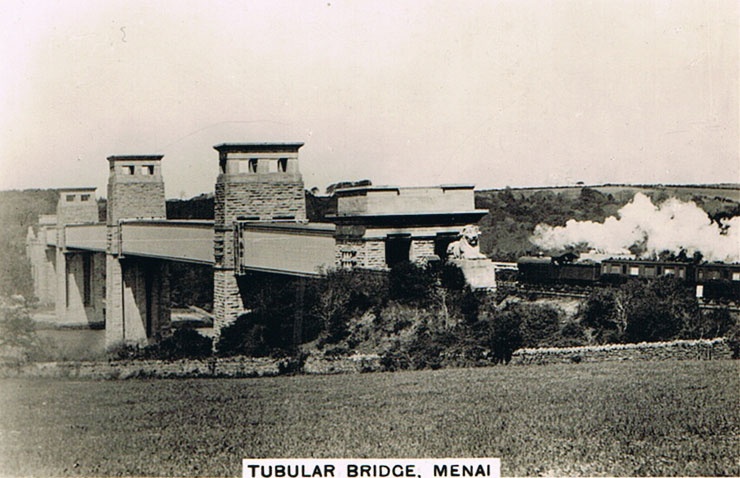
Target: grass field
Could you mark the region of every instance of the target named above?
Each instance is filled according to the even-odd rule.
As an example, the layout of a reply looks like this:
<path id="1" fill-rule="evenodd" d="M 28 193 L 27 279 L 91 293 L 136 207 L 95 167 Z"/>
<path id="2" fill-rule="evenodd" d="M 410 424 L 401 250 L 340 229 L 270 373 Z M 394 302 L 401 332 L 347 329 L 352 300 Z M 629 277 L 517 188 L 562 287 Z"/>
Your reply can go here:
<path id="1" fill-rule="evenodd" d="M 334 376 L 306 376 L 229 380 L 139 380 L 102 382 L 66 380 L 16 379 L 3 381 L 0 390 L 0 472 L 4 475 L 197 475 L 204 476 L 239 475 L 241 457 L 501 457 L 503 475 L 740 475 L 740 361 L 710 362 L 611 363 L 540 366 L 519 366 Z"/>

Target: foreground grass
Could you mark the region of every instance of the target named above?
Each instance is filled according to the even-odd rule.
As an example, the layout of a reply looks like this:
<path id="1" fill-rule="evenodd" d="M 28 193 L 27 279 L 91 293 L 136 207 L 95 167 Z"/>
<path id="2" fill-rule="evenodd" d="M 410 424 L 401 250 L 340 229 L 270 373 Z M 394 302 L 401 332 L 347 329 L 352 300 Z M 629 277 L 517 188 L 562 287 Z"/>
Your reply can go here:
<path id="1" fill-rule="evenodd" d="M 108 382 L 16 379 L 0 381 L 0 472 L 4 475 L 239 475 L 241 457 L 501 457 L 504 475 L 740 475 L 740 383 L 738 362 L 664 362 L 660 363 L 615 363 L 504 367 L 336 376 L 304 376 L 235 380 L 140 380 Z"/>

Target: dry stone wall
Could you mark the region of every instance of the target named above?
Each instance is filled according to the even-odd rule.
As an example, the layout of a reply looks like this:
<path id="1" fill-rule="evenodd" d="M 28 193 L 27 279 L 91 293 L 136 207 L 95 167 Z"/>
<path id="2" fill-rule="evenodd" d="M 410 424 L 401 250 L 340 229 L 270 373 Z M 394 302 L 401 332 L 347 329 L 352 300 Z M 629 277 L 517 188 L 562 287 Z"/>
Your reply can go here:
<path id="1" fill-rule="evenodd" d="M 291 368 L 291 362 L 287 359 L 251 358 L 228 359 L 163 361 L 122 361 L 100 362 L 59 362 L 29 363 L 21 365 L 0 367 L 0 378 L 22 377 L 110 379 L 149 378 L 181 378 L 218 377 L 239 378 L 278 375 Z"/>
<path id="2" fill-rule="evenodd" d="M 542 364 L 588 362 L 639 360 L 648 361 L 677 360 L 698 360 L 728 359 L 732 358 L 732 351 L 726 339 L 722 338 L 717 339 L 683 340 L 664 342 L 629 344 L 613 344 L 598 346 L 590 346 L 563 348 L 553 348 L 519 349 L 513 353 L 511 364 Z"/>
<path id="3" fill-rule="evenodd" d="M 235 378 L 273 376 L 289 373 L 322 374 L 334 374 L 376 372 L 385 370 L 380 356 L 375 354 L 356 354 L 351 356 L 333 357 L 308 357 L 302 364 L 290 358 L 277 359 L 240 357 L 199 360 L 160 361 L 152 360 L 96 362 L 55 362 L 15 364 L 0 364 L 0 378 L 21 377 L 75 378 L 98 379 L 165 378 Z M 719 338 L 710 340 L 683 340 L 668 342 L 563 348 L 520 349 L 515 352 L 510 363 L 515 365 L 618 361 L 707 360 L 731 359 L 733 354 L 726 339 Z"/>

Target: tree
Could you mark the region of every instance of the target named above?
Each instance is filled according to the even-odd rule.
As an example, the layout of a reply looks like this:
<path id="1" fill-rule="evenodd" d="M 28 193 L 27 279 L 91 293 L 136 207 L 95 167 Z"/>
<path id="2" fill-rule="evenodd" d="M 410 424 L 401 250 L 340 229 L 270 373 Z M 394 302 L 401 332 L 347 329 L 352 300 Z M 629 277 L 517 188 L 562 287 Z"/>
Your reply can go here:
<path id="1" fill-rule="evenodd" d="M 34 323 L 29 314 L 26 301 L 22 296 L 17 295 L 9 298 L 0 297 L 0 355 L 17 359 L 23 361 L 39 357 L 49 345 L 39 338 L 36 332 Z"/>

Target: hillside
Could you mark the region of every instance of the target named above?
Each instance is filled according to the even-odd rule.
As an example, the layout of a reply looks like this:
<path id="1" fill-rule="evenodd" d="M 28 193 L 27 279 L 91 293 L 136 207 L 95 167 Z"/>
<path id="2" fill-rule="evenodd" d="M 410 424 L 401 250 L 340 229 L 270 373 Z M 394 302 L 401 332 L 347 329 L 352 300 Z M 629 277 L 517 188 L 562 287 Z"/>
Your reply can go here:
<path id="1" fill-rule="evenodd" d="M 696 203 L 714 220 L 740 215 L 740 186 L 727 184 L 714 186 L 613 185 L 568 187 L 532 188 L 476 191 L 476 208 L 488 209 L 490 213 L 480 221 L 482 251 L 494 259 L 512 261 L 522 255 L 539 252 L 529 240 L 537 224 L 544 223 L 553 226 L 562 226 L 570 219 L 602 222 L 606 217 L 615 215 L 618 210 L 630 201 L 637 192 L 648 195 L 655 204 L 671 197 Z"/>
<path id="2" fill-rule="evenodd" d="M 0 247 L 0 295 L 20 294 L 26 297 L 31 297 L 33 289 L 31 278 L 30 266 L 25 253 L 25 240 L 28 227 L 37 224 L 39 215 L 55 213 L 59 193 L 55 190 L 32 189 L 19 191 L 0 191 Z"/>

